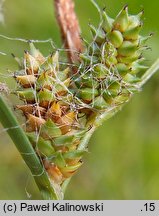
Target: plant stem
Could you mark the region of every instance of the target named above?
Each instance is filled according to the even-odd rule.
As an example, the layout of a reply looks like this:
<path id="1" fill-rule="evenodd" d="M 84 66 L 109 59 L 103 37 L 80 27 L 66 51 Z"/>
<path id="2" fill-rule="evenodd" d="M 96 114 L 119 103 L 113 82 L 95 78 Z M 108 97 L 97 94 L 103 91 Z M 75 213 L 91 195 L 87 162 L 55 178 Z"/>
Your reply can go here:
<path id="1" fill-rule="evenodd" d="M 56 16 L 61 32 L 62 39 L 64 43 L 65 48 L 68 52 L 67 51 L 68 57 L 68 61 L 69 59 L 70 63 L 78 62 L 79 61 L 79 57 L 78 53 L 81 52 L 82 52 L 83 48 L 82 39 L 81 41 L 80 34 L 80 29 L 79 24 L 74 8 L 74 1 L 72 0 L 54 0 L 55 10 Z"/>
<path id="2" fill-rule="evenodd" d="M 159 69 L 159 57 L 154 63 L 146 72 L 142 77 L 140 84 L 139 82 L 139 87 L 141 87 L 155 74 Z"/>
<path id="3" fill-rule="evenodd" d="M 19 125 L 15 116 L 7 105 L 2 97 L 1 93 L 0 96 L 0 121 L 4 127 L 5 128 L 6 128 L 9 135 L 13 141 L 20 153 L 25 162 L 29 168 L 41 193 L 43 197 L 43 199 L 53 199 L 57 200 L 58 199 L 62 199 L 63 197 L 62 193 L 59 192 L 56 185 L 53 184 L 50 180 L 41 162 L 28 139 L 25 133 Z"/>

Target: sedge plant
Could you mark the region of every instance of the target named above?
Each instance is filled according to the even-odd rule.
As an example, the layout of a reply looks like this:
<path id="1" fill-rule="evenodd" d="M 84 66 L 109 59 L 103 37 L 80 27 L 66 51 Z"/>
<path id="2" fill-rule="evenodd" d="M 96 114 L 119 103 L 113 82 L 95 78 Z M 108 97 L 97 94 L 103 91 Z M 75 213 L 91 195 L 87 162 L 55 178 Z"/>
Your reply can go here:
<path id="1" fill-rule="evenodd" d="M 14 115 L 4 102 L 2 92 L 0 95 L 0 121 L 5 128 L 9 128 L 8 133 L 17 147 L 19 151 L 32 173 L 44 199 L 63 199 L 65 190 L 71 178 L 78 169 L 83 164 L 82 157 L 88 150 L 88 142 L 94 132 L 103 122 L 111 117 L 119 111 L 130 99 L 136 92 L 140 91 L 142 87 L 159 68 L 159 59 L 150 67 L 145 66 L 143 54 L 148 48 L 146 44 L 151 35 L 141 37 L 140 32 L 143 26 L 142 18 L 143 11 L 136 15 L 129 15 L 128 10 L 128 6 L 125 6 L 114 19 L 110 18 L 107 14 L 105 10 L 100 10 L 101 22 L 97 28 L 90 24 L 89 26 L 92 36 L 92 41 L 88 42 L 84 40 L 85 50 L 79 54 L 80 63 L 76 63 L 76 71 L 73 71 L 71 67 L 65 67 L 59 63 L 59 52 L 52 53 L 45 57 L 34 45 L 31 40 L 29 43 L 30 50 L 24 52 L 23 58 L 19 59 L 15 57 L 19 65 L 19 69 L 15 72 L 13 77 L 17 82 L 17 89 L 13 92 L 24 103 L 16 106 L 16 111 L 25 116 L 25 130 L 20 127 Z"/>

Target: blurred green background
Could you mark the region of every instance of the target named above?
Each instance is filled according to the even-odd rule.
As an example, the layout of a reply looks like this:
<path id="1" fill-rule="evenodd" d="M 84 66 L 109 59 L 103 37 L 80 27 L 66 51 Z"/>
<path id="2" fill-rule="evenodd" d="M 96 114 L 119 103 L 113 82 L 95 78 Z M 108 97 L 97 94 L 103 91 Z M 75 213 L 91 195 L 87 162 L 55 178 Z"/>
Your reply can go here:
<path id="1" fill-rule="evenodd" d="M 159 199 L 159 133 L 159 72 L 144 86 L 144 90 L 133 98 L 129 104 L 125 106 L 123 110 L 107 122 L 97 130 L 90 142 L 89 149 L 89 154 L 85 156 L 85 162 L 83 166 L 74 177 L 68 188 L 65 198 L 68 199 Z M 60 39 L 59 29 L 54 16 L 53 5 L 53 0 L 43 1 L 45 0 L 16 0 L 12 1 L 6 0 L 4 6 L 5 24 L 0 26 L 0 33 L 6 36 L 40 40 L 52 38 L 58 48 L 62 46 Z M 29 171 L 22 160 L 12 142 L 1 126 L 0 128 L 0 199 L 40 199 L 38 190 Z M 98 0 L 99 5 L 102 7 L 106 6 L 109 15 L 114 17 L 118 12 L 122 6 L 128 3 L 130 13 L 136 13 L 144 8 L 145 12 L 145 26 L 143 33 L 147 34 L 155 31 L 155 35 L 149 43 L 152 49 L 146 53 L 149 65 L 159 56 L 159 11 L 159 0 L 125 0 L 121 1 L 113 0 Z M 11 89 L 15 89 L 15 84 L 9 76 L 9 70 L 14 70 L 16 65 L 10 54 L 12 52 L 21 57 L 24 49 L 27 49 L 27 44 L 20 42 L 7 40 L 0 38 L 0 51 L 7 53 L 7 56 L 0 55 L 0 80 L 7 83 Z M 80 21 L 83 36 L 89 40 L 90 34 L 88 31 L 88 21 L 98 25 L 99 18 L 97 11 L 92 5 L 89 0 L 75 0 L 77 13 Z M 48 54 L 51 50 L 50 44 L 39 44 L 38 47 L 42 50 L 44 54 Z M 13 98 L 8 99 L 9 106 L 12 106 Z"/>

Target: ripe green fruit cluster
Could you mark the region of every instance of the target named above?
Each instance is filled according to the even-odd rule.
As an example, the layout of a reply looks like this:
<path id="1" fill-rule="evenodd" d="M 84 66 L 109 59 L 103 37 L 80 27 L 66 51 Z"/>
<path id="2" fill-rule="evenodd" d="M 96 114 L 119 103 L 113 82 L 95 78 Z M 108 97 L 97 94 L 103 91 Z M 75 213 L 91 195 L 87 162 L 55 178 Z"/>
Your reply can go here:
<path id="1" fill-rule="evenodd" d="M 24 101 L 24 105 L 16 105 L 17 109 L 22 111 L 26 119 L 26 131 L 29 139 L 35 149 L 48 173 L 51 180 L 60 185 L 68 178 L 72 176 L 82 163 L 81 159 L 85 151 L 79 149 L 79 147 L 90 129 L 96 124 L 96 120 L 104 113 L 106 113 L 114 107 L 120 107 L 123 103 L 127 102 L 133 93 L 138 90 L 137 84 L 140 80 L 140 77 L 147 67 L 141 64 L 143 60 L 142 53 L 146 48 L 145 43 L 150 36 L 144 37 L 139 35 L 142 25 L 141 17 L 142 12 L 134 16 L 128 15 L 128 7 L 126 6 L 121 11 L 114 20 L 109 17 L 104 10 L 102 13 L 102 21 L 98 29 L 90 25 L 90 27 L 93 37 L 92 43 L 87 44 L 85 53 L 80 54 L 81 63 L 76 74 L 72 74 L 70 68 L 63 68 L 59 63 L 58 52 L 45 58 L 30 42 L 30 52 L 25 51 L 23 60 L 20 64 L 21 69 L 16 72 L 14 76 L 18 84 L 18 88 L 16 92 L 20 99 Z"/>
<path id="2" fill-rule="evenodd" d="M 26 119 L 26 131 L 29 139 L 43 163 L 51 179 L 56 183 L 60 185 L 66 179 L 73 175 L 74 173 L 82 164 L 81 158 L 85 151 L 78 150 L 77 148 L 84 133 L 86 133 L 86 129 L 81 124 L 78 120 L 78 112 L 76 108 L 73 108 L 74 95 L 71 90 L 70 68 L 65 68 L 64 70 L 60 70 L 58 51 L 53 55 L 51 54 L 46 58 L 36 49 L 32 43 L 30 43 L 30 52 L 25 51 L 23 61 L 20 63 L 21 67 L 20 71 L 15 72 L 14 76 L 18 84 L 18 87 L 15 93 L 25 103 L 22 105 L 17 105 L 16 108 L 22 111 Z"/>
<path id="3" fill-rule="evenodd" d="M 136 15 L 128 15 L 128 6 L 125 6 L 120 12 L 115 19 L 110 18 L 104 10 L 102 13 L 102 20 L 98 28 L 96 28 L 92 25 L 90 25 L 90 29 L 93 37 L 92 43 L 86 43 L 86 52 L 80 55 L 82 62 L 82 70 L 80 72 L 75 79 L 76 84 L 79 89 L 79 97 L 92 107 L 101 110 L 105 110 L 111 106 L 117 106 L 125 102 L 130 98 L 131 94 L 138 90 L 137 84 L 140 80 L 141 75 L 144 73 L 147 67 L 143 65 L 144 59 L 142 55 L 143 51 L 148 48 L 145 44 L 148 39 L 151 35 L 147 37 L 143 37 L 139 35 L 143 25 L 141 18 L 143 14 L 143 11 Z"/>

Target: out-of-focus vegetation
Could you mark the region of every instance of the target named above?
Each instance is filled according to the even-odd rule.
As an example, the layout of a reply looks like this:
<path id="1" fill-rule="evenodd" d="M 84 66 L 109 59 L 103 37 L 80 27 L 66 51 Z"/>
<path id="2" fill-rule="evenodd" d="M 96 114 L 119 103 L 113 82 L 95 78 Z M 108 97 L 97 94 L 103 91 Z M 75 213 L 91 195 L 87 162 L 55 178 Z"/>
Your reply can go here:
<path id="1" fill-rule="evenodd" d="M 129 104 L 125 106 L 123 110 L 110 120 L 98 129 L 91 140 L 89 147 L 89 154 L 84 158 L 85 162 L 83 166 L 74 177 L 68 188 L 65 199 L 159 199 L 159 169 L 158 171 L 159 162 L 159 72 L 144 87 L 143 91 L 135 96 Z M 59 30 L 53 12 L 52 0 L 47 1 L 39 0 L 29 1 L 21 0 L 16 0 L 12 1 L 6 0 L 4 5 L 5 25 L 0 25 L 0 33 L 12 37 L 43 40 L 52 37 L 57 47 L 61 47 Z M 36 186 L 29 172 L 10 139 L 1 126 L 0 131 L 0 199 L 28 199 L 31 195 L 31 199 L 39 199 L 40 197 Z M 130 13 L 136 13 L 144 8 L 145 12 L 145 26 L 143 34 L 147 34 L 155 31 L 155 35 L 149 43 L 152 49 L 147 52 L 147 63 L 151 64 L 155 59 L 159 57 L 159 15 L 158 11 L 159 5 L 159 1 L 155 0 L 150 1 L 144 0 L 125 0 L 121 1 L 113 0 L 98 0 L 99 5 L 103 7 L 106 6 L 108 12 L 111 16 L 115 16 L 124 4 L 129 4 Z M 0 55 L 0 82 L 6 82 L 14 90 L 15 84 L 9 76 L 9 70 L 13 70 L 17 67 L 10 54 L 12 52 L 20 57 L 27 46 L 24 42 L 10 41 L 0 38 L 0 51 L 7 53 L 7 56 Z M 97 25 L 99 20 L 98 13 L 88 0 L 84 1 L 75 0 L 77 13 L 81 24 L 82 34 L 85 38 L 89 39 L 89 34 L 87 24 L 91 22 Z M 50 44 L 39 44 L 38 47 L 47 55 L 51 50 Z M 11 107 L 14 98 L 8 98 L 8 103 Z"/>

